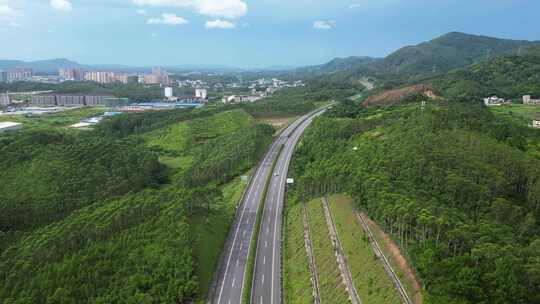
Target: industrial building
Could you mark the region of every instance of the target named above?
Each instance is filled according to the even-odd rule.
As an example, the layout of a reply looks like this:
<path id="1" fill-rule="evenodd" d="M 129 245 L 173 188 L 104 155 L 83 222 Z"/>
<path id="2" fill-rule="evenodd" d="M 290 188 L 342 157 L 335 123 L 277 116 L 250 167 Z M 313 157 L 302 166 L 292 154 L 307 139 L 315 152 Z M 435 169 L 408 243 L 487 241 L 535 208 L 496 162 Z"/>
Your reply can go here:
<path id="1" fill-rule="evenodd" d="M 94 95 L 72 94 L 44 94 L 42 95 L 33 95 L 31 103 L 33 105 L 62 106 L 98 106 L 107 104 L 107 99 L 115 99 L 114 97 L 107 95 Z"/>
<path id="2" fill-rule="evenodd" d="M 0 122 L 0 133 L 4 132 L 17 130 L 22 129 L 23 125 L 21 123 L 11 122 Z"/>

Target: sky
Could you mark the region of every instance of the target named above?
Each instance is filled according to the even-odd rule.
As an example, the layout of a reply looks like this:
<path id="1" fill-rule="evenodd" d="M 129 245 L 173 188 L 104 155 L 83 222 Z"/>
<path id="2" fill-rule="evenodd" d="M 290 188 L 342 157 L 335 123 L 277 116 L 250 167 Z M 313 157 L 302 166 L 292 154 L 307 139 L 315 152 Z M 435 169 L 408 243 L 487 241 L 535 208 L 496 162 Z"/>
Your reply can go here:
<path id="1" fill-rule="evenodd" d="M 540 40 L 540 27 L 538 23 L 540 1 L 536 0 L 0 0 L 0 59 L 35 60 L 66 58 L 85 64 L 122 64 L 135 66 L 214 65 L 234 67 L 255 67 L 300 66 L 324 63 L 336 57 L 357 56 L 383 57 L 401 47 L 426 41 L 451 31 L 456 31 L 511 39 Z"/>

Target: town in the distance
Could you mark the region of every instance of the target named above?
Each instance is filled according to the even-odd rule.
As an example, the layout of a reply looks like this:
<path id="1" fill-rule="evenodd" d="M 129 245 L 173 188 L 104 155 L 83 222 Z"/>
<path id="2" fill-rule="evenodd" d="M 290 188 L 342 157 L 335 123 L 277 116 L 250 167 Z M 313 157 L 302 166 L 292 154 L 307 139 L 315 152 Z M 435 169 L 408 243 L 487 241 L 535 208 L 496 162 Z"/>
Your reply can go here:
<path id="1" fill-rule="evenodd" d="M 25 82 L 52 86 L 73 83 L 87 82 L 102 85 L 127 86 L 134 86 L 139 88 L 143 91 L 153 91 L 151 98 L 146 95 L 126 97 L 121 94 L 77 92 L 72 90 L 68 93 L 60 92 L 54 90 L 39 90 L 23 92 L 19 91 L 13 92 L 6 91 L 0 93 L 1 116 L 23 115 L 27 116 L 49 114 L 82 107 L 101 107 L 107 109 L 102 115 L 95 117 L 87 117 L 72 125 L 73 128 L 88 128 L 100 122 L 102 118 L 118 115 L 125 112 L 135 112 L 163 110 L 182 108 L 201 107 L 211 103 L 220 103 L 227 104 L 256 102 L 266 97 L 272 96 L 275 92 L 284 88 L 303 87 L 304 83 L 300 80 L 287 81 L 269 77 L 245 80 L 240 77 L 220 77 L 221 73 L 213 72 L 180 72 L 172 73 L 160 67 L 149 68 L 147 72 L 132 73 L 110 70 L 104 71 L 67 67 L 58 68 L 57 74 L 36 73 L 32 68 L 26 68 L 15 67 L 5 70 L 0 70 L 0 83 L 12 84 L 19 82 Z M 1 130 L 15 130 L 23 127 L 23 124 L 15 122 L 2 122 Z"/>

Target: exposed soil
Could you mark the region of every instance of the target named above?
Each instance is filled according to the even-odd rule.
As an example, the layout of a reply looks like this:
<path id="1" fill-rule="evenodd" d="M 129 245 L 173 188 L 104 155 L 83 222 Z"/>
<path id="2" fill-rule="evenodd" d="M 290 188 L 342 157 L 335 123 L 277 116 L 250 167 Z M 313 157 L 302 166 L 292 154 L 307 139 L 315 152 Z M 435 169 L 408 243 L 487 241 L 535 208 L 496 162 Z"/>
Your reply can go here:
<path id="1" fill-rule="evenodd" d="M 385 91 L 379 94 L 371 96 L 366 99 L 363 104 L 364 106 L 383 105 L 390 105 L 397 104 L 409 97 L 415 95 L 420 94 L 425 96 L 431 99 L 436 99 L 438 98 L 430 87 L 422 84 L 416 85 L 398 89 Z"/>
<path id="2" fill-rule="evenodd" d="M 413 302 L 416 304 L 422 304 L 423 302 L 421 291 L 421 287 L 414 273 L 414 272 L 405 258 L 401 253 L 400 249 L 390 237 L 374 222 L 368 218 L 366 214 L 362 213 L 362 215 L 367 221 L 371 229 L 378 237 L 384 241 L 384 244 L 380 244 L 386 249 L 384 250 L 392 255 L 387 257 L 393 260 L 395 264 L 405 275 L 406 279 L 409 283 L 413 290 Z"/>

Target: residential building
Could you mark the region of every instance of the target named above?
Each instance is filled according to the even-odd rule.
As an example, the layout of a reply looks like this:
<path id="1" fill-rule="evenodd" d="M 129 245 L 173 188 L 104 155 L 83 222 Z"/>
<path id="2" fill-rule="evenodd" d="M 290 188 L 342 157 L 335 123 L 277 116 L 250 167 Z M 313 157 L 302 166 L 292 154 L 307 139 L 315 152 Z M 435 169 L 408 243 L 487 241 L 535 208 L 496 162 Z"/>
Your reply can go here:
<path id="1" fill-rule="evenodd" d="M 484 99 L 484 104 L 487 106 L 499 106 L 505 104 L 510 104 L 511 102 L 504 99 L 500 98 L 496 96 L 491 96 L 493 97 L 485 98 Z"/>
<path id="2" fill-rule="evenodd" d="M 10 104 L 11 102 L 10 97 L 8 93 L 4 93 L 0 94 L 0 106 L 5 106 Z"/>
<path id="3" fill-rule="evenodd" d="M 173 97 L 173 88 L 171 87 L 165 87 L 164 90 L 164 94 L 166 98 L 169 98 Z"/>
<path id="4" fill-rule="evenodd" d="M 67 80 L 80 81 L 84 79 L 84 74 L 82 70 L 77 68 L 63 68 L 59 69 L 59 75 L 63 80 Z"/>
<path id="5" fill-rule="evenodd" d="M 17 130 L 22 129 L 23 125 L 21 123 L 11 122 L 0 122 L 0 133 L 4 132 Z"/>
<path id="6" fill-rule="evenodd" d="M 536 119 L 532 121 L 532 127 L 535 128 L 540 129 L 540 118 L 538 119 Z"/>
<path id="7" fill-rule="evenodd" d="M 207 99 L 207 90 L 205 89 L 196 89 L 195 91 L 195 95 L 197 98 L 206 99 Z"/>
<path id="8" fill-rule="evenodd" d="M 523 104 L 528 105 L 540 105 L 540 99 L 532 99 L 530 95 L 524 95 L 523 98 Z"/>
<path id="9" fill-rule="evenodd" d="M 7 82 L 13 82 L 30 80 L 33 74 L 33 70 L 31 69 L 26 69 L 19 68 L 8 71 L 7 70 L 6 76 Z"/>
<path id="10" fill-rule="evenodd" d="M 0 82 L 7 82 L 7 72 L 5 71 L 0 71 Z"/>
<path id="11" fill-rule="evenodd" d="M 84 80 L 88 81 L 92 81 L 105 84 L 109 83 L 113 83 L 115 81 L 115 77 L 114 72 L 91 71 L 90 71 L 88 71 L 84 73 Z"/>

